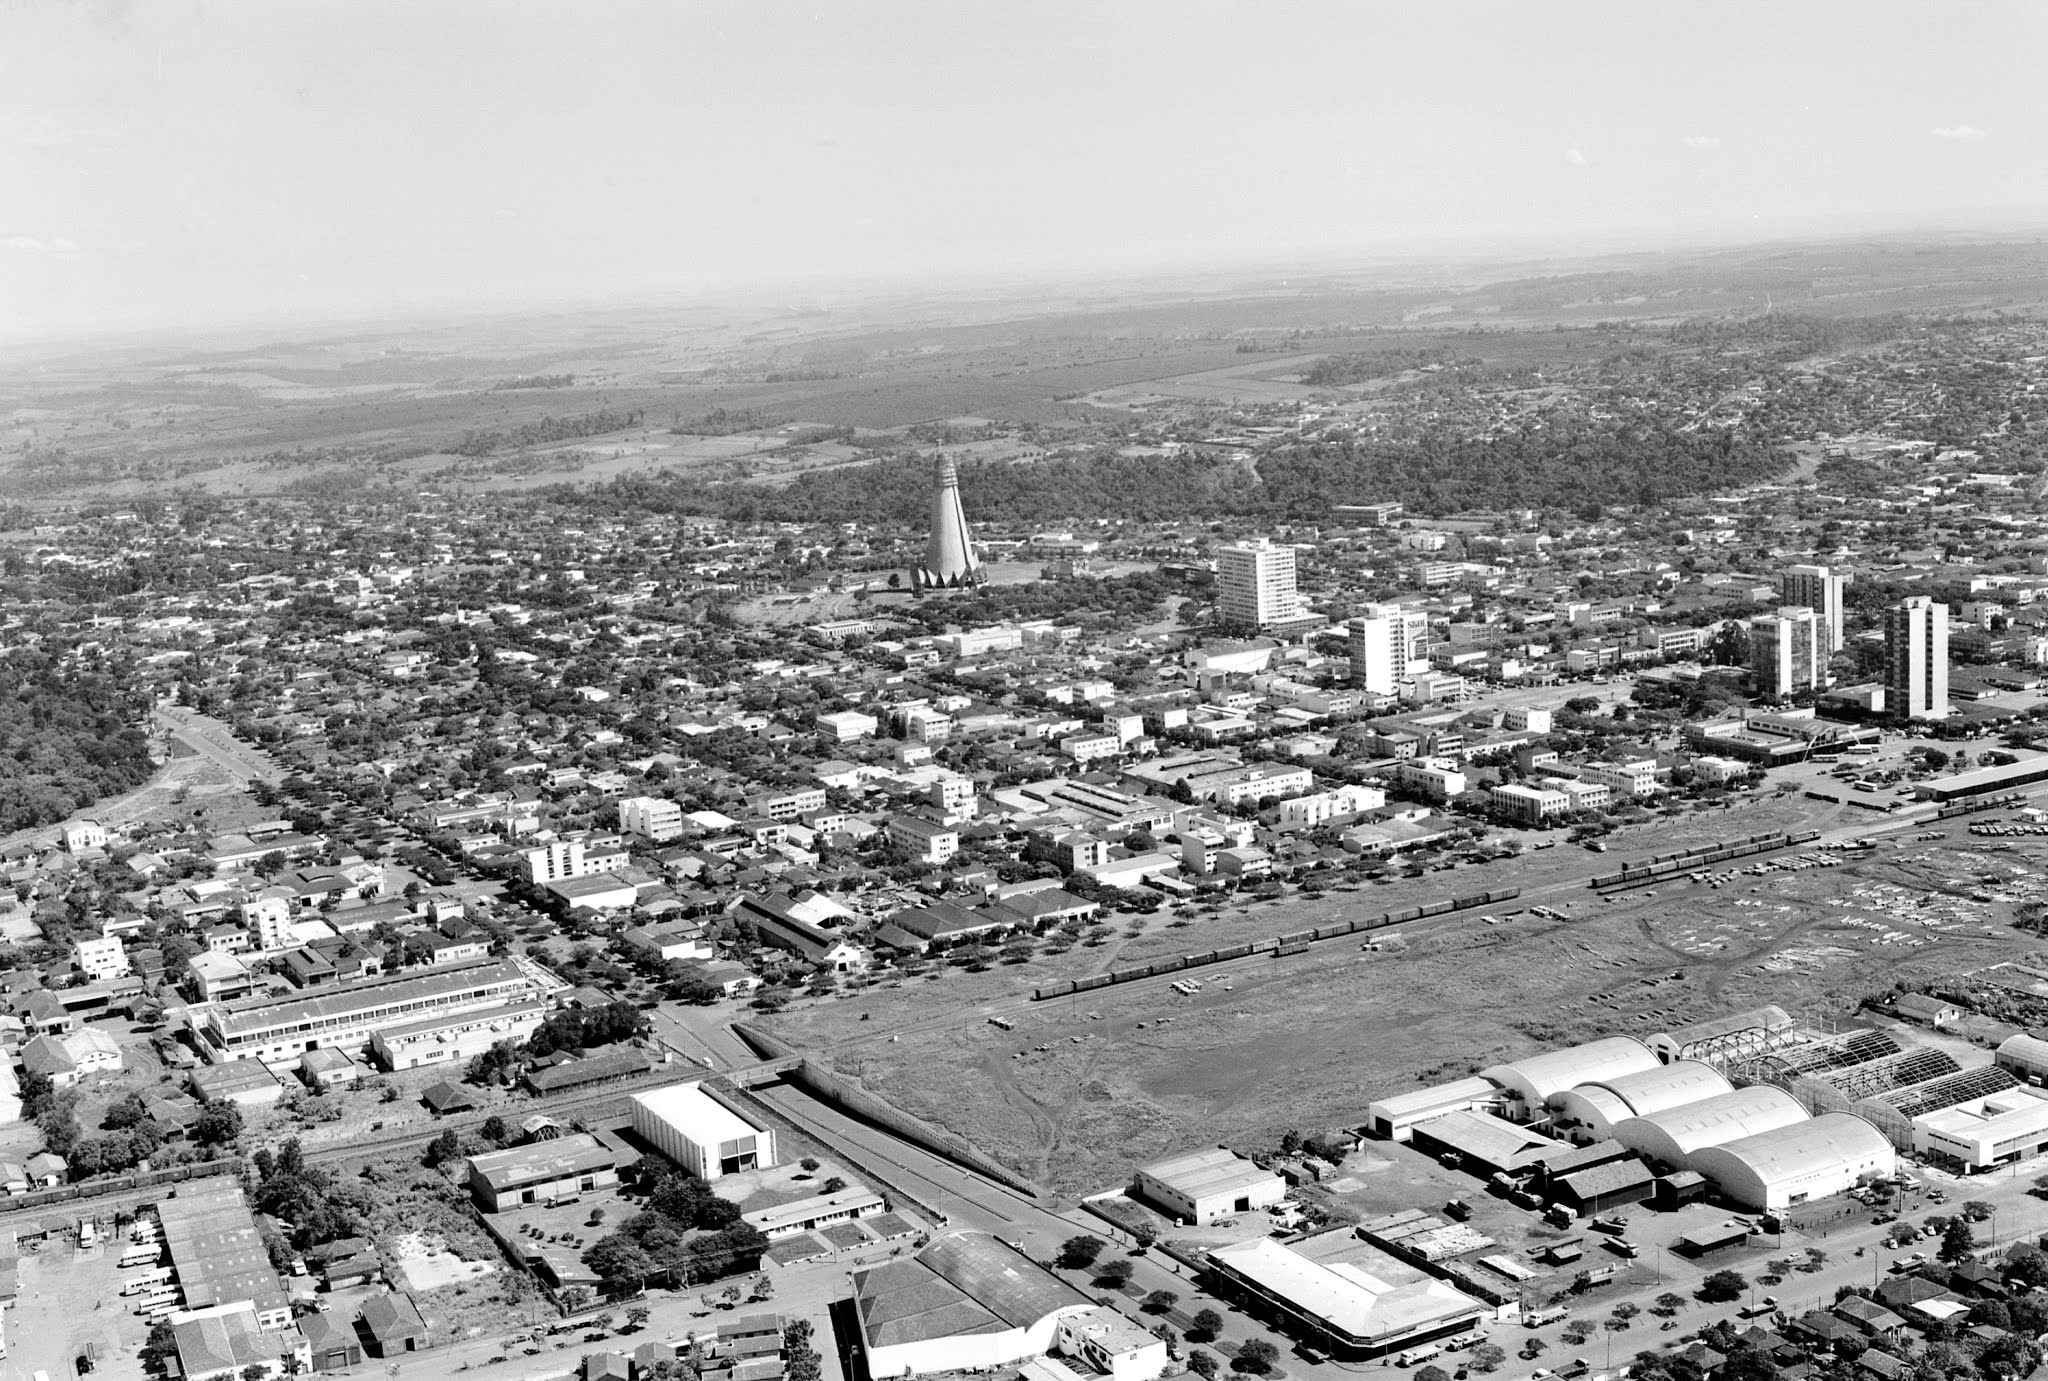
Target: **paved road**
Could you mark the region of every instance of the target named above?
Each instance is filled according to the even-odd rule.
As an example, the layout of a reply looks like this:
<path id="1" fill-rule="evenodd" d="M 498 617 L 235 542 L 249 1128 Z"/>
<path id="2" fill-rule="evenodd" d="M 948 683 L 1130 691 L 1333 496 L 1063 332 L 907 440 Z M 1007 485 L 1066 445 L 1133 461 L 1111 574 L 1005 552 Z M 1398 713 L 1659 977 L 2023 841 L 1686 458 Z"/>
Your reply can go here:
<path id="1" fill-rule="evenodd" d="M 215 719 L 187 709 L 174 707 L 152 711 L 153 720 L 162 728 L 197 753 L 244 780 L 259 779 L 272 782 L 280 780 L 285 774 L 265 752 L 237 739 L 229 726 Z"/>

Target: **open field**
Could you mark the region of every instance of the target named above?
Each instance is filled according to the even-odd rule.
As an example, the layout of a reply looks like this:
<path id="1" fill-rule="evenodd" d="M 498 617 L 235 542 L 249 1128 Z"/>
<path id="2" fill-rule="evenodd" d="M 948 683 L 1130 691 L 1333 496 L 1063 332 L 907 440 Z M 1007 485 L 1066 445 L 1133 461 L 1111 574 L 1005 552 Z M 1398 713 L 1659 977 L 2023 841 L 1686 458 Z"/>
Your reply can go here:
<path id="1" fill-rule="evenodd" d="M 833 1048 L 835 1064 L 909 1111 L 961 1134 L 1065 1196 L 1118 1184 L 1132 1165 L 1195 1142 L 1261 1143 L 1284 1130 L 1358 1125 L 1370 1099 L 1545 1048 L 1608 1034 L 1640 1034 L 1771 1001 L 1817 1023 L 1850 1018 L 1862 998 L 1906 980 L 1982 967 L 2039 948 L 2009 923 L 2048 867 L 2048 841 L 2012 840 L 2009 852 L 1977 848 L 1963 820 L 1891 832 L 1880 849 L 1837 866 L 1660 885 L 1600 900 L 1582 879 L 1629 857 L 1808 819 L 1827 829 L 1837 808 L 1805 818 L 1807 802 L 1782 800 L 1668 827 L 1598 858 L 1567 847 L 1503 865 L 1226 912 L 1181 929 L 1154 920 L 1140 936 L 976 975 L 948 973 L 945 995 L 967 1005 L 950 1018 L 912 1017 L 903 991 L 887 989 L 789 1010 L 774 1023 L 789 1040 Z M 1535 901 L 1566 911 L 1564 923 L 1522 915 L 1496 926 L 1471 913 L 1408 928 L 1400 945 L 1375 954 L 1338 940 L 1283 959 L 1264 956 L 1200 971 L 1202 992 L 1183 998 L 1161 978 L 1034 1004 L 1016 996 L 1036 982 L 1309 926 L 1352 911 L 1374 912 L 1495 885 L 1494 875 L 1525 887 L 1509 911 Z M 1006 1033 L 985 1021 L 994 1009 L 1016 1024 Z"/>
<path id="2" fill-rule="evenodd" d="M 774 484 L 806 468 L 846 464 L 870 440 L 904 444 L 903 429 L 968 416 L 1041 431 L 1005 454 L 1021 460 L 1149 400 L 1237 405 L 1370 395 L 1383 380 L 1312 390 L 1300 376 L 1319 355 L 1433 348 L 1507 365 L 1594 358 L 1633 347 L 1625 325 L 1774 310 L 1829 317 L 1876 312 L 2011 310 L 2048 300 L 2048 262 L 2031 243 L 1926 245 L 1904 240 L 1768 246 L 1711 254 L 1618 254 L 1571 260 L 1373 264 L 1302 277 L 1191 277 L 1107 288 L 1015 283 L 932 296 L 851 293 L 795 308 L 779 300 L 690 301 L 586 313 L 365 326 L 292 340 L 216 338 L 200 346 L 10 351 L 0 393 L 0 473 L 11 498 L 139 497 L 164 484 L 237 496 L 284 492 L 298 482 L 350 487 L 512 489 L 679 468 Z M 465 435 L 604 413 L 638 419 L 564 440 L 462 455 Z M 864 429 L 852 443 L 791 444 L 795 424 Z M 690 427 L 722 412 L 746 417 L 739 426 Z"/>

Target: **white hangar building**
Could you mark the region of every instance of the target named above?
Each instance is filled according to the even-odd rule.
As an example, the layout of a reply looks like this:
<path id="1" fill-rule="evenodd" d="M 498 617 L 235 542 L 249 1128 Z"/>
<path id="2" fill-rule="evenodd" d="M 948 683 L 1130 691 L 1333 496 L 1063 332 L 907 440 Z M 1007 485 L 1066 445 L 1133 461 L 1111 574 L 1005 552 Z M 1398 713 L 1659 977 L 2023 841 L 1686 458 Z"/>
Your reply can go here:
<path id="1" fill-rule="evenodd" d="M 1658 1069 L 1659 1061 L 1646 1045 L 1630 1037 L 1611 1037 L 1483 1069 L 1481 1077 L 1499 1086 L 1522 1105 L 1520 1110 L 1523 1121 L 1532 1116 L 1555 1096 L 1578 1086 Z"/>
<path id="2" fill-rule="evenodd" d="M 1614 1124 L 1611 1135 L 1638 1155 L 1672 1169 L 1698 1169 L 1693 1160 L 1700 1151 L 1807 1121 L 1809 1115 L 1789 1093 L 1772 1085 L 1756 1085 Z"/>
<path id="3" fill-rule="evenodd" d="M 1712 1066 L 1697 1061 L 1680 1061 L 1639 1072 L 1586 1083 L 1554 1096 L 1550 1101 L 1562 1129 L 1570 1132 L 1574 1140 L 1596 1141 L 1609 1139 L 1615 1125 L 1632 1117 L 1645 1117 L 1732 1092 L 1732 1084 Z"/>
<path id="4" fill-rule="evenodd" d="M 1840 1193 L 1871 1177 L 1895 1173 L 1898 1155 L 1889 1140 L 1867 1121 L 1849 1113 L 1831 1113 L 1697 1151 L 1688 1167 L 1715 1184 L 1725 1196 L 1753 1210 L 1777 1210 Z"/>

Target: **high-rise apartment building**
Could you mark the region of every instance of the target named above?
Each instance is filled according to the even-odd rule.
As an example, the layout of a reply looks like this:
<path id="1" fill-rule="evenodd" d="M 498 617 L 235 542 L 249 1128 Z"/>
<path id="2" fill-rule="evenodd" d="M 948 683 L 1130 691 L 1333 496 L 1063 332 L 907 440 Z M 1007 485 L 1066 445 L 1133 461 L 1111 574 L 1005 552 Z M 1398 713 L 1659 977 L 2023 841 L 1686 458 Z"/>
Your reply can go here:
<path id="1" fill-rule="evenodd" d="M 1888 609 L 1885 616 L 1886 672 L 1886 709 L 1891 715 L 1901 718 L 1944 718 L 1948 713 L 1948 606 L 1925 596 L 1916 596 Z"/>
<path id="2" fill-rule="evenodd" d="M 1276 545 L 1264 537 L 1220 548 L 1217 552 L 1217 613 L 1222 623 L 1250 629 L 1262 629 L 1299 617 L 1301 611 L 1296 590 L 1296 555 L 1293 547 Z"/>
<path id="3" fill-rule="evenodd" d="M 1750 620 L 1751 667 L 1757 695 L 1782 698 L 1818 686 L 1824 679 L 1826 630 L 1817 612 L 1810 608 L 1781 606 L 1775 614 Z"/>
<path id="4" fill-rule="evenodd" d="M 1394 651 L 1397 671 L 1405 671 L 1410 663 L 1427 661 L 1429 657 L 1430 633 L 1428 614 L 1397 604 L 1367 603 L 1361 613 L 1368 618 L 1383 618 L 1391 620 L 1395 630 Z"/>
<path id="5" fill-rule="evenodd" d="M 1396 620 L 1382 616 L 1353 617 L 1346 622 L 1352 685 L 1372 694 L 1392 695 L 1405 668 L 1405 658 L 1398 656 L 1396 648 L 1402 634 Z"/>
<path id="6" fill-rule="evenodd" d="M 1795 565 L 1785 570 L 1780 581 L 1780 606 L 1812 609 L 1820 619 L 1827 641 L 1821 653 L 1823 660 L 1843 649 L 1843 577 L 1822 565 Z"/>

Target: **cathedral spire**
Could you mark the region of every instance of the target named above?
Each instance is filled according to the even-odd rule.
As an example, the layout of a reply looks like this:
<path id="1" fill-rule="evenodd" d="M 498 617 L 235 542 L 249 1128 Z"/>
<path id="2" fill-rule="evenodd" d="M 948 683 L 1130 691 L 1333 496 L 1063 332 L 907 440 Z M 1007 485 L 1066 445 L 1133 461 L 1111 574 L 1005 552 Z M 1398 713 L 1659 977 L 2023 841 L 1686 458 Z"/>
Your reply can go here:
<path id="1" fill-rule="evenodd" d="M 959 491 L 958 471 L 951 457 L 941 456 L 936 465 L 936 486 L 932 502 L 929 537 L 923 565 L 912 574 L 915 588 L 953 588 L 982 584 L 988 579 L 973 546 Z"/>

